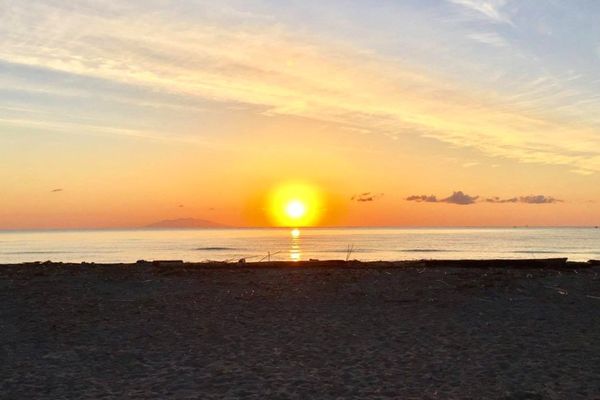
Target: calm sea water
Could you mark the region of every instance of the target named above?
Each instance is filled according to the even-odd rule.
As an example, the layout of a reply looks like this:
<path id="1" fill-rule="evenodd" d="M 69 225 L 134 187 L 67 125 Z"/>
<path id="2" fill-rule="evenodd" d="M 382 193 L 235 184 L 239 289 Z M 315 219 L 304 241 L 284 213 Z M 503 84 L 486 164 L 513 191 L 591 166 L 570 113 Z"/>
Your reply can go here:
<path id="1" fill-rule="evenodd" d="M 289 229 L 209 229 L 187 230 L 131 230 L 0 232 L 0 263 L 11 263 L 50 260 L 68 262 L 134 262 L 139 259 L 151 260 L 162 259 L 180 259 L 188 261 L 223 260 L 236 260 L 243 258 L 254 261 L 270 259 L 275 260 L 345 259 L 349 250 L 351 259 L 368 260 L 435 259 L 534 258 L 567 257 L 572 260 L 600 259 L 600 229 L 585 228 L 449 229 L 398 229 L 394 228 L 378 229 L 371 228 L 341 229 L 301 229 L 299 236 L 294 237 Z"/>

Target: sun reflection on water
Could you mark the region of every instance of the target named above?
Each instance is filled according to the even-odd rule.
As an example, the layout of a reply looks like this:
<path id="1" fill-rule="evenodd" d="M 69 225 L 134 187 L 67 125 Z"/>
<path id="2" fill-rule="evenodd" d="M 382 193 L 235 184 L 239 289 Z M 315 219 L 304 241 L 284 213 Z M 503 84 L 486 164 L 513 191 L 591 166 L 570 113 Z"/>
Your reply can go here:
<path id="1" fill-rule="evenodd" d="M 289 253 L 290 259 L 292 261 L 299 261 L 301 260 L 300 237 L 300 230 L 297 228 L 295 228 L 290 231 L 291 239 L 291 245 Z"/>

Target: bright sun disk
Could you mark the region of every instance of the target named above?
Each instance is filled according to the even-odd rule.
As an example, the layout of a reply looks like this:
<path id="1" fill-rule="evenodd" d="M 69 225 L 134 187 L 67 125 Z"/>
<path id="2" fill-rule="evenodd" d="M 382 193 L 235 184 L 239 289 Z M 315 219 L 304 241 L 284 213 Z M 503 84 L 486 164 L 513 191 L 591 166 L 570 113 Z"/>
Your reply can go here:
<path id="1" fill-rule="evenodd" d="M 288 216 L 294 219 L 298 219 L 303 217 L 306 213 L 306 207 L 304 203 L 302 201 L 298 200 L 291 200 L 286 206 L 285 211 Z"/>
<path id="2" fill-rule="evenodd" d="M 282 226 L 292 228 L 298 228 L 317 225 L 323 213 L 323 197 L 319 189 L 312 185 L 301 183 L 287 183 L 275 187 L 269 194 L 267 207 L 273 226 Z"/>

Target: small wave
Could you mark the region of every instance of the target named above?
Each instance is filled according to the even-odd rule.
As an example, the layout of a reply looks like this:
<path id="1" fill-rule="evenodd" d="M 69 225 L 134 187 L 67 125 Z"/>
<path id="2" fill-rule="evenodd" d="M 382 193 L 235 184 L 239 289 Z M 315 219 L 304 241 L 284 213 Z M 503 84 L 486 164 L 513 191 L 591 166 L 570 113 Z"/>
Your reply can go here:
<path id="1" fill-rule="evenodd" d="M 300 250 L 312 253 L 344 253 L 342 254 L 348 253 L 348 249 L 313 249 L 309 247 L 301 247 Z M 363 249 L 365 248 L 359 249 L 355 248 L 351 250 L 351 253 L 369 253 L 376 252 L 379 250 L 367 249 Z"/>
<path id="2" fill-rule="evenodd" d="M 75 253 L 77 252 L 67 251 L 6 251 L 8 252 L 3 252 L 0 254 L 13 255 L 27 255 L 46 254 L 70 254 Z"/>
<path id="3" fill-rule="evenodd" d="M 404 250 L 400 250 L 403 252 L 423 252 L 427 253 L 432 252 L 456 252 L 456 250 L 452 250 L 436 249 L 408 249 Z"/>
<path id="4" fill-rule="evenodd" d="M 220 251 L 237 250 L 241 250 L 231 247 L 220 247 L 214 246 L 216 247 L 202 247 L 196 248 L 193 250 L 200 251 Z"/>
<path id="5" fill-rule="evenodd" d="M 570 253 L 567 251 L 561 251 L 541 250 L 520 250 L 516 251 L 508 251 L 508 253 L 525 254 L 537 254 L 535 253 L 542 254 L 557 254 Z"/>

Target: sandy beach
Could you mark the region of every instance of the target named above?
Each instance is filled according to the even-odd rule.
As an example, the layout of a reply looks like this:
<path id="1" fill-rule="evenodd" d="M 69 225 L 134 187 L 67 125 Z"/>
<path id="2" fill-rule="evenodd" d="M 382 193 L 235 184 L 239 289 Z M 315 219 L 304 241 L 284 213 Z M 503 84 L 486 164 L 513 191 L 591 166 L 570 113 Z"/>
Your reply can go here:
<path id="1" fill-rule="evenodd" d="M 103 398 L 162 399 L 600 399 L 600 266 L 582 263 L 542 268 L 534 263 L 514 266 L 449 263 L 384 263 L 305 262 L 297 263 L 226 264 L 159 264 L 145 263 L 126 265 L 37 264 L 0 266 L 0 344 L 1 348 L 0 391 L 3 399 L 99 399 Z"/>

